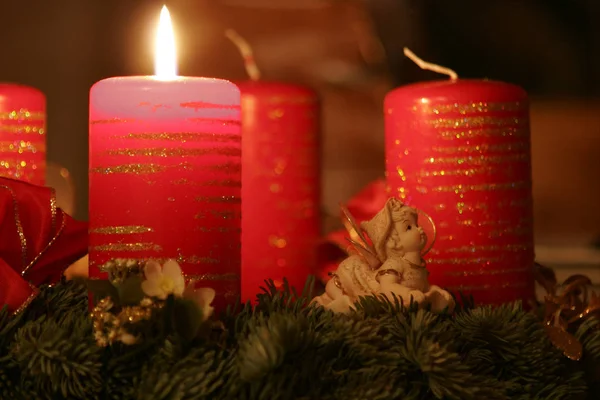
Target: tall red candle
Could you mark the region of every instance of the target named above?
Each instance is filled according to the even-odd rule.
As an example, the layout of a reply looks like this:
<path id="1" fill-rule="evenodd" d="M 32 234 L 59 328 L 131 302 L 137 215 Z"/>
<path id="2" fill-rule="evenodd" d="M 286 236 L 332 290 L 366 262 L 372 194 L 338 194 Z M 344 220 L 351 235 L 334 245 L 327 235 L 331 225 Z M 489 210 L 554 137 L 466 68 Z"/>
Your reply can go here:
<path id="1" fill-rule="evenodd" d="M 89 212 L 90 276 L 100 276 L 99 266 L 110 259 L 119 258 L 177 260 L 187 278 L 201 281 L 197 286 L 209 286 L 216 290 L 215 306 L 221 307 L 236 300 L 240 295 L 241 233 L 241 147 L 240 92 L 233 83 L 218 79 L 175 76 L 174 68 L 157 76 L 110 78 L 96 83 L 90 91 L 90 189 Z"/>
<path id="2" fill-rule="evenodd" d="M 249 81 L 239 84 L 242 98 L 242 160 L 243 164 L 242 182 L 242 296 L 244 300 L 253 300 L 266 279 L 273 279 L 277 285 L 285 278 L 299 293 L 302 289 L 307 277 L 316 267 L 316 245 L 320 234 L 319 215 L 320 182 L 319 165 L 319 113 L 317 95 L 312 91 L 303 87 L 288 84 Z"/>
<path id="3" fill-rule="evenodd" d="M 533 262 L 532 192 L 528 103 L 526 93 L 519 87 L 505 83 L 483 80 L 450 80 L 421 83 L 401 87 L 389 93 L 385 100 L 386 149 L 387 180 L 391 193 L 429 214 L 437 226 L 438 239 L 428 258 L 431 281 L 450 290 L 472 294 L 478 303 L 499 303 L 521 299 L 526 301 L 534 298 Z"/>
<path id="4" fill-rule="evenodd" d="M 21 85 L 5 83 L 0 83 L 0 177 L 7 177 L 24 181 L 39 185 L 45 185 L 46 155 L 46 99 L 42 92 L 32 87 Z"/>
<path id="5" fill-rule="evenodd" d="M 265 285 L 265 280 L 272 279 L 276 286 L 281 286 L 284 277 L 292 287 L 301 292 L 307 277 L 316 268 L 317 258 L 316 246 L 319 240 L 320 226 L 319 206 L 320 202 L 319 147 L 319 112 L 317 94 L 311 90 L 297 85 L 259 81 L 260 72 L 255 62 L 251 47 L 236 31 L 228 30 L 225 35 L 238 47 L 243 57 L 246 70 L 252 80 L 238 84 L 241 92 L 243 141 L 242 202 L 242 300 L 253 301 Z"/>

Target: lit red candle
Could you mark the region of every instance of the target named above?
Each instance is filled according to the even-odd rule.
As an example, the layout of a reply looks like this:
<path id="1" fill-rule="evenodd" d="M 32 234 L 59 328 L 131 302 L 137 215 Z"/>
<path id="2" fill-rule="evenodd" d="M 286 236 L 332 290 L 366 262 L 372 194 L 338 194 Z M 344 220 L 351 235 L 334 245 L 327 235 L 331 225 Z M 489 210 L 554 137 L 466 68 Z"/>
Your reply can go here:
<path id="1" fill-rule="evenodd" d="M 300 294 L 308 276 L 316 266 L 316 246 L 320 235 L 319 194 L 320 181 L 319 162 L 319 105 L 316 93 L 308 88 L 290 84 L 259 81 L 256 67 L 252 60 L 249 47 L 236 33 L 229 31 L 228 35 L 239 47 L 245 57 L 246 66 L 253 80 L 239 83 L 242 99 L 243 164 L 242 177 L 242 296 L 244 301 L 255 299 L 266 279 L 273 279 L 276 285 L 281 284 L 284 277 Z"/>
<path id="2" fill-rule="evenodd" d="M 386 150 L 387 182 L 392 193 L 429 214 L 437 226 L 437 242 L 427 259 L 432 283 L 472 295 L 479 303 L 499 303 L 521 299 L 526 301 L 534 298 L 533 261 L 532 193 L 528 99 L 524 90 L 514 85 L 486 80 L 454 80 L 419 83 L 398 88 L 388 94 L 385 100 Z"/>
<path id="3" fill-rule="evenodd" d="M 241 160 L 240 93 L 235 84 L 217 79 L 176 77 L 173 51 L 170 56 L 171 66 L 159 65 L 166 58 L 166 54 L 157 54 L 157 77 L 141 77 L 111 78 L 95 83 L 90 94 L 90 276 L 100 276 L 99 266 L 112 258 L 159 259 L 176 258 L 187 278 L 200 280 L 199 286 L 212 286 L 217 292 L 216 307 L 235 301 L 240 291 Z M 163 9 L 161 24 L 169 14 Z"/>
<path id="4" fill-rule="evenodd" d="M 32 87 L 21 85 L 5 83 L 0 83 L 0 177 L 7 177 L 24 181 L 39 185 L 45 185 L 46 159 L 46 99 L 42 92 Z"/>

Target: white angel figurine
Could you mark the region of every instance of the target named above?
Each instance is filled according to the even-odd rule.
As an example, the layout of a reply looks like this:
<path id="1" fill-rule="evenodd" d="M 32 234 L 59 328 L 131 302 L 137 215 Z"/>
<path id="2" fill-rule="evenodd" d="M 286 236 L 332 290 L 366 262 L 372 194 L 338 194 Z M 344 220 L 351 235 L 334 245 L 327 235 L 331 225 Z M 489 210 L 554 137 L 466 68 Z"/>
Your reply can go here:
<path id="1" fill-rule="evenodd" d="M 454 306 L 454 300 L 448 292 L 436 286 L 430 285 L 428 281 L 428 272 L 422 256 L 430 249 L 432 244 L 426 250 L 427 238 L 423 230 L 418 224 L 418 210 L 405 205 L 395 198 L 390 198 L 382 210 L 372 220 L 362 223 L 360 229 L 346 209 L 342 208 L 347 228 L 352 236 L 349 240 L 358 254 L 352 255 L 342 262 L 327 284 L 325 293 L 321 296 L 316 297 L 314 301 L 335 311 L 348 311 L 360 296 L 383 294 L 393 301 L 393 297 L 401 298 L 406 306 L 412 301 L 422 305 L 430 303 L 433 311 L 441 311 L 447 307 L 452 310 Z M 362 231 L 364 229 L 372 243 L 367 240 Z"/>

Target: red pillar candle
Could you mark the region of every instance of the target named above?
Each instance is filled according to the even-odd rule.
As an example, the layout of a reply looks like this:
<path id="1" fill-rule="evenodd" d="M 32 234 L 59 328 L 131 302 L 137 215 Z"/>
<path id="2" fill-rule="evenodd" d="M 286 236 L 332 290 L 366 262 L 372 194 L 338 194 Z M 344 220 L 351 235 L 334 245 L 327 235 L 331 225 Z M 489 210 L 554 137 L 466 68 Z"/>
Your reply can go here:
<path id="1" fill-rule="evenodd" d="M 316 94 L 307 88 L 287 84 L 249 81 L 239 84 L 242 98 L 243 161 L 242 182 L 242 293 L 243 300 L 253 300 L 266 279 L 273 279 L 278 285 L 285 277 L 298 292 L 302 291 L 306 278 L 316 267 L 316 246 L 319 236 L 319 192 L 320 184 L 319 161 L 319 123 L 318 102 Z"/>
<path id="2" fill-rule="evenodd" d="M 408 203 L 423 210 L 431 216 L 437 227 L 437 241 L 427 260 L 432 282 L 450 290 L 472 294 L 478 303 L 500 303 L 521 299 L 526 301 L 534 298 L 531 159 L 527 95 L 520 87 L 504 83 L 484 80 L 451 80 L 420 83 L 401 87 L 389 93 L 385 100 L 386 158 L 387 181 L 391 192 Z"/>
<path id="3" fill-rule="evenodd" d="M 236 300 L 240 294 L 241 202 L 241 145 L 240 92 L 233 83 L 220 79 L 176 77 L 174 71 L 152 77 L 133 77 L 105 79 L 95 84 L 90 93 L 90 192 L 89 208 L 90 276 L 100 276 L 99 266 L 112 258 L 157 259 L 176 259 L 187 278 L 201 281 L 197 286 L 209 286 L 216 290 L 215 306 L 219 307 Z"/>
<path id="4" fill-rule="evenodd" d="M 259 82 L 260 75 L 250 45 L 233 30 L 227 30 L 226 35 L 238 48 L 243 56 L 246 70 L 251 80 L 238 85 L 241 91 L 242 101 L 243 158 L 242 187 L 242 295 L 243 301 L 253 301 L 265 285 L 264 280 L 272 279 L 276 286 L 282 285 L 284 278 L 300 293 L 309 274 L 317 267 L 317 246 L 320 230 L 319 210 L 320 192 L 319 155 L 319 112 L 317 94 L 311 90 L 300 86 L 281 83 Z"/>
<path id="5" fill-rule="evenodd" d="M 46 99 L 42 92 L 34 88 L 16 84 L 0 83 L 0 177 L 7 177 L 24 181 L 39 185 L 45 185 L 46 153 Z"/>

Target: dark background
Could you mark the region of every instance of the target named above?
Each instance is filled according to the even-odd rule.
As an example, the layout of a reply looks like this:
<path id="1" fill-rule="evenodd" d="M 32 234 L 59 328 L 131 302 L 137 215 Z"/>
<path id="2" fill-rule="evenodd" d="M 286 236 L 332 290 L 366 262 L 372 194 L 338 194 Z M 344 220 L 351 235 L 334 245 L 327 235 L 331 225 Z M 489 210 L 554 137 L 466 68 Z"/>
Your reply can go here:
<path id="1" fill-rule="evenodd" d="M 530 0 L 526 1 L 482 0 L 172 0 L 167 2 L 175 25 L 180 75 L 220 77 L 237 80 L 246 78 L 238 51 L 222 36 L 225 29 L 234 28 L 251 42 L 265 79 L 297 82 L 315 87 L 323 97 L 323 208 L 326 215 L 336 216 L 337 204 L 383 173 L 383 134 L 382 103 L 385 93 L 396 85 L 439 78 L 430 72 L 422 71 L 401 55 L 406 45 L 422 58 L 455 69 L 461 77 L 497 79 L 522 85 L 532 96 L 532 127 L 537 241 L 590 241 L 600 234 L 600 162 L 600 24 L 600 2 L 596 0 Z M 112 76 L 153 74 L 153 35 L 163 1 L 137 0 L 0 0 L 0 81 L 16 82 L 41 88 L 48 96 L 48 157 L 71 171 L 77 186 L 77 217 L 87 216 L 87 113 L 89 88 L 95 81 Z"/>

